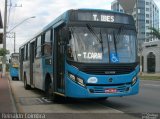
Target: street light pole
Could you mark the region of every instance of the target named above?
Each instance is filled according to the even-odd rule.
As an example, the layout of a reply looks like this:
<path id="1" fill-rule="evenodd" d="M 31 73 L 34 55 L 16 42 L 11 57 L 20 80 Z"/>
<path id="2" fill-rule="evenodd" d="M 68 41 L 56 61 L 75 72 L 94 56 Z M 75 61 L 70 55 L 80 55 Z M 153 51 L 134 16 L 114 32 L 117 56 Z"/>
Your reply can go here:
<path id="1" fill-rule="evenodd" d="M 6 36 L 7 22 L 7 0 L 5 0 L 5 4 L 4 17 L 4 30 L 3 43 L 3 48 L 6 49 Z"/>
<path id="2" fill-rule="evenodd" d="M 9 33 L 17 27 L 26 21 L 32 18 L 35 18 L 35 16 L 33 16 L 28 18 L 27 18 L 22 21 L 9 30 L 7 33 Z M 14 54 L 16 51 L 16 35 L 15 31 L 13 35 L 14 41 Z"/>
<path id="3" fill-rule="evenodd" d="M 9 33 L 10 32 L 23 23 L 29 19 L 34 18 L 36 17 L 34 16 L 30 17 L 25 19 L 21 22 L 16 25 L 7 32 Z"/>

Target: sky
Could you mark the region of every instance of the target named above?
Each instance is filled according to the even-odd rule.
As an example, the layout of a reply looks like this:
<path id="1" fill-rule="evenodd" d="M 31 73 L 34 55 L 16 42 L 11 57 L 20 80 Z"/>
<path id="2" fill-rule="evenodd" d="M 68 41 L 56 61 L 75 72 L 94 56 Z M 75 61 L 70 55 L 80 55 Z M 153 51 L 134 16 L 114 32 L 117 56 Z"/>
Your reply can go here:
<path id="1" fill-rule="evenodd" d="M 14 27 L 18 24 L 25 20 L 25 19 L 30 18 L 24 22 L 20 25 L 19 25 L 13 30 L 11 31 L 16 33 L 16 52 L 18 52 L 19 46 L 29 39 L 30 38 L 39 31 L 45 26 L 55 19 L 57 17 L 64 12 L 69 9 L 88 8 L 105 9 L 110 10 L 111 8 L 111 2 L 114 0 L 8 0 L 8 19 L 9 17 L 8 24 L 8 31 Z M 14 43 L 13 38 L 7 38 L 6 45 L 7 49 L 11 51 L 9 52 L 13 52 L 13 45 Z M 0 8 L 2 16 L 3 19 L 4 11 L 4 1 L 6 0 L 0 0 Z M 160 0 L 154 0 L 156 4 L 160 7 Z M 32 17 L 35 16 L 35 18 L 31 18 L 29 17 Z M 9 6 L 12 4 L 12 7 Z M 22 6 L 22 7 L 19 6 L 23 5 Z"/>

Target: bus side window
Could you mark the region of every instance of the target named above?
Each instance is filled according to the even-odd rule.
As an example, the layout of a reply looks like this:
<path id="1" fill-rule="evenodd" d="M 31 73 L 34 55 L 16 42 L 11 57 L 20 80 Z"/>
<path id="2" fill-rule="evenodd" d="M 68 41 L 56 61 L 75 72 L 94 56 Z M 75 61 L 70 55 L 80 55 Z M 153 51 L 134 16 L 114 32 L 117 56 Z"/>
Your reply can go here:
<path id="1" fill-rule="evenodd" d="M 26 58 L 26 44 L 24 47 L 24 59 L 23 59 L 25 62 Z"/>
<path id="2" fill-rule="evenodd" d="M 22 62 L 24 61 L 24 48 L 20 49 L 20 55 L 21 53 L 20 57 Z"/>
<path id="3" fill-rule="evenodd" d="M 44 52 L 43 50 L 45 57 L 47 55 L 48 56 L 49 54 L 49 57 L 52 53 L 51 40 L 51 30 L 48 30 L 45 34 L 44 46 L 44 50 L 43 48 Z"/>
<path id="4" fill-rule="evenodd" d="M 36 58 L 37 53 L 36 52 L 37 42 L 37 38 L 35 39 L 34 52 L 34 58 Z"/>
<path id="5" fill-rule="evenodd" d="M 27 53 L 28 61 L 30 57 L 30 43 L 28 43 L 28 48 Z"/>
<path id="6" fill-rule="evenodd" d="M 28 43 L 25 47 L 25 60 L 28 60 Z"/>
<path id="7" fill-rule="evenodd" d="M 41 57 L 42 53 L 41 52 L 41 40 L 42 40 L 40 35 L 37 39 L 36 52 L 36 58 Z"/>

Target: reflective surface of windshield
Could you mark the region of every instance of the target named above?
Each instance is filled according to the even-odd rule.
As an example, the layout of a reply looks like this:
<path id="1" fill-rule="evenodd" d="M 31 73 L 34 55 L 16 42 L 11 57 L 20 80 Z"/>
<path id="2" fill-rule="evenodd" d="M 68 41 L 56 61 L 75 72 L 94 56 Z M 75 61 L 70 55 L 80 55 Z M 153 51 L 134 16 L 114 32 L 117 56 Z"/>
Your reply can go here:
<path id="1" fill-rule="evenodd" d="M 19 63 L 19 57 L 17 56 L 12 56 L 11 60 L 11 64 L 14 65 L 18 65 Z"/>
<path id="2" fill-rule="evenodd" d="M 71 34 L 71 38 L 69 42 L 67 53 L 69 61 L 70 60 L 86 63 L 132 63 L 136 61 L 136 35 L 135 31 L 131 30 L 108 28 L 97 28 L 89 26 L 87 27 L 70 27 Z"/>

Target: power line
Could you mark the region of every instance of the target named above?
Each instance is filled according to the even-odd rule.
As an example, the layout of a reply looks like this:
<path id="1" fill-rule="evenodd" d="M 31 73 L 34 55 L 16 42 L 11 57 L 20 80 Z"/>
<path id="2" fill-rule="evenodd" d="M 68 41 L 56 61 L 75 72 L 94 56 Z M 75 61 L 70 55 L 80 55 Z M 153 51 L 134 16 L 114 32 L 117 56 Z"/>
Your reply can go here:
<path id="1" fill-rule="evenodd" d="M 18 5 L 19 4 L 13 4 L 15 5 L 12 4 L 12 0 L 10 0 L 10 4 L 6 6 L 9 6 L 8 15 L 7 25 L 9 25 L 6 27 L 9 27 L 10 22 L 11 10 L 12 7 L 17 8 L 18 7 L 22 7 L 22 4 Z"/>

